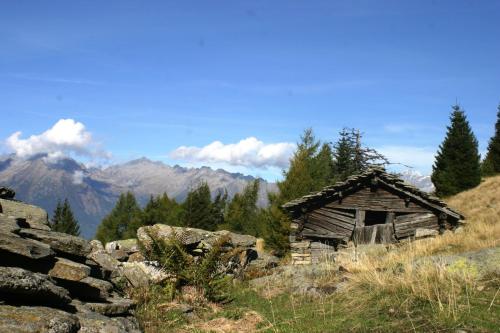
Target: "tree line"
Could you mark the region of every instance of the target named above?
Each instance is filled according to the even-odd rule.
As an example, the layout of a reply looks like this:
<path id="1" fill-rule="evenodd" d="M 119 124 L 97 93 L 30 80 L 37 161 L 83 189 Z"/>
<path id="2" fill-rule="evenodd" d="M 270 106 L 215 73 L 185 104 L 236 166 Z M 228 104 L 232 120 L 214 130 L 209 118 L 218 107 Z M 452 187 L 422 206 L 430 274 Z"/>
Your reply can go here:
<path id="1" fill-rule="evenodd" d="M 297 148 L 290 160 L 289 168 L 283 171 L 283 179 L 277 182 L 278 192 L 268 194 L 269 203 L 267 207 L 261 207 L 257 205 L 260 183 L 259 179 L 250 182 L 241 193 L 237 193 L 231 200 L 225 191 L 220 191 L 213 197 L 207 183 L 202 183 L 189 191 L 184 202 L 180 203 L 166 194 L 151 196 L 145 207 L 141 208 L 133 194 L 128 192 L 121 195 L 112 211 L 103 219 L 97 230 L 96 238 L 103 242 L 135 237 L 138 227 L 160 223 L 176 226 L 198 228 L 208 230 L 227 230 L 264 238 L 268 247 L 274 250 L 276 254 L 283 254 L 288 250 L 289 220 L 280 207 L 286 202 L 321 189 L 330 184 L 344 180 L 351 175 L 361 172 L 372 166 L 387 166 L 391 161 L 374 149 L 364 146 L 362 142 L 363 135 L 359 130 L 344 128 L 339 134 L 336 142 L 322 142 L 315 137 L 312 129 L 306 129 L 297 143 Z M 438 196 L 446 197 L 477 186 L 481 182 L 481 177 L 500 174 L 500 104 L 498 108 L 495 132 L 489 142 L 486 157 L 481 161 L 478 149 L 478 142 L 462 109 L 456 104 L 452 109 L 450 121 L 445 138 L 438 150 L 433 167 L 431 178 Z M 64 203 L 58 202 L 51 223 L 53 230 L 79 235 L 79 226 L 66 199 Z"/>

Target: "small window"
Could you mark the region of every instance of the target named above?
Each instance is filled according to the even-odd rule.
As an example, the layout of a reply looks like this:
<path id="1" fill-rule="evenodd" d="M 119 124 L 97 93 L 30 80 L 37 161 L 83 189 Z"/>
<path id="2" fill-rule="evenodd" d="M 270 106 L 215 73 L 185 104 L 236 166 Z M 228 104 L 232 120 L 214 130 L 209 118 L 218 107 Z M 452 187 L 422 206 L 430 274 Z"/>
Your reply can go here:
<path id="1" fill-rule="evenodd" d="M 370 226 L 378 224 L 385 224 L 387 217 L 387 212 L 385 211 L 366 211 L 365 214 L 365 226 Z"/>

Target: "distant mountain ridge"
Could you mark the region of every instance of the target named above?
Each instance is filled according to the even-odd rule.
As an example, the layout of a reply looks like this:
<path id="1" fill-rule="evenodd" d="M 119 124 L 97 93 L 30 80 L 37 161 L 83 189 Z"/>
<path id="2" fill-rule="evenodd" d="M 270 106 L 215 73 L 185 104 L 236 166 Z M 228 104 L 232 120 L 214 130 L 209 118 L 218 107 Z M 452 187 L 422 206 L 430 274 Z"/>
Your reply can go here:
<path id="1" fill-rule="evenodd" d="M 208 167 L 194 168 L 167 165 L 162 162 L 142 158 L 102 169 L 98 168 L 88 168 L 84 165 L 70 158 L 66 158 L 55 161 L 49 161 L 43 156 L 37 156 L 27 159 L 21 159 L 9 154 L 0 158 L 0 185 L 12 187 L 16 192 L 16 198 L 31 203 L 41 206 L 51 214 L 54 209 L 58 199 L 68 198 L 71 206 L 81 226 L 82 236 L 89 238 L 93 236 L 98 225 L 102 219 L 113 207 L 120 194 L 131 190 L 136 196 L 139 202 L 144 205 L 151 195 L 157 195 L 165 192 L 171 197 L 183 202 L 189 190 L 204 181 L 208 183 L 214 195 L 219 191 L 226 189 L 230 197 L 242 191 L 248 182 L 256 179 L 251 176 L 246 176 L 239 173 L 231 173 L 221 169 L 214 170 Z M 261 180 L 261 187 L 259 195 L 259 205 L 264 207 L 267 203 L 267 192 L 274 192 L 278 189 L 275 184 Z"/>
<path id="2" fill-rule="evenodd" d="M 93 236 L 98 225 L 104 216 L 110 212 L 120 194 L 129 191 L 133 192 L 141 205 L 145 204 L 151 195 L 166 193 L 180 202 L 184 200 L 189 190 L 203 181 L 208 182 L 214 196 L 218 191 L 227 189 L 229 198 L 242 191 L 248 183 L 256 178 L 238 173 L 231 173 L 222 169 L 215 170 L 209 167 L 187 168 L 176 165 L 171 167 L 162 162 L 142 158 L 104 168 L 89 168 L 71 158 L 67 158 L 51 161 L 41 155 L 26 159 L 17 158 L 13 155 L 0 156 L 0 185 L 12 187 L 16 192 L 16 198 L 42 207 L 52 214 L 58 199 L 68 199 L 81 227 L 83 237 L 89 238 Z M 413 171 L 406 171 L 400 175 L 407 182 L 425 191 L 432 192 L 434 188 L 429 176 L 425 176 Z M 261 207 L 267 205 L 267 193 L 278 191 L 276 184 L 261 180 L 261 185 L 258 202 Z"/>

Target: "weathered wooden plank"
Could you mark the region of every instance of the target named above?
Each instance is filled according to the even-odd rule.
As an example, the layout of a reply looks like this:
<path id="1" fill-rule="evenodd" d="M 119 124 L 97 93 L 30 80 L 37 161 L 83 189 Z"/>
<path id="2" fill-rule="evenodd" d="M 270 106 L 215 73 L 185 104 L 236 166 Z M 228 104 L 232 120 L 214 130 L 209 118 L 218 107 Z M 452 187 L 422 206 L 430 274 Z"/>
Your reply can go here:
<path id="1" fill-rule="evenodd" d="M 354 220 L 353 223 L 347 223 L 330 217 L 325 217 L 320 214 L 314 213 L 308 215 L 307 222 L 308 223 L 311 221 L 319 221 L 331 224 L 342 228 L 348 230 L 352 231 L 354 227 Z"/>
<path id="2" fill-rule="evenodd" d="M 328 205 L 331 207 L 340 207 L 348 209 L 357 209 L 357 208 L 365 210 L 385 210 L 389 211 L 390 210 L 395 212 L 396 213 L 424 213 L 429 212 L 429 210 L 421 207 L 415 207 L 393 208 L 382 209 L 382 208 L 379 209 L 375 207 L 371 208 L 371 207 L 360 207 L 349 205 L 351 206 L 345 206 L 342 204 L 329 202 Z"/>
<path id="3" fill-rule="evenodd" d="M 331 224 L 320 223 L 311 221 L 308 224 L 308 228 L 314 230 L 320 231 L 320 232 L 324 233 L 323 230 L 327 230 L 328 232 L 332 232 L 337 234 L 341 234 L 346 236 L 350 236 L 352 232 L 352 230 L 343 229 Z"/>
<path id="4" fill-rule="evenodd" d="M 300 233 L 304 236 L 322 239 L 337 239 L 342 240 L 348 237 L 345 236 L 340 234 L 329 233 L 331 234 L 319 234 L 314 232 L 310 232 L 310 231 L 305 230 Z"/>
<path id="5" fill-rule="evenodd" d="M 355 211 L 351 209 L 350 210 L 348 209 L 335 208 L 324 206 L 322 209 L 330 211 L 340 215 L 342 215 L 349 218 L 355 218 Z"/>
<path id="6" fill-rule="evenodd" d="M 332 211 L 320 208 L 320 209 L 313 210 L 310 214 L 317 214 L 322 215 L 326 217 L 335 219 L 349 224 L 353 224 L 354 226 L 355 221 L 355 217 L 347 217 Z"/>
<path id="7" fill-rule="evenodd" d="M 339 207 L 348 208 L 358 208 L 376 210 L 404 210 L 428 211 L 428 209 L 422 207 L 413 202 L 406 204 L 404 199 L 408 196 L 394 194 L 383 188 L 379 188 L 376 192 L 372 192 L 369 188 L 363 188 L 358 191 L 348 195 L 343 198 L 341 203 L 334 201 L 326 204 L 325 206 L 331 208 L 341 208 Z"/>

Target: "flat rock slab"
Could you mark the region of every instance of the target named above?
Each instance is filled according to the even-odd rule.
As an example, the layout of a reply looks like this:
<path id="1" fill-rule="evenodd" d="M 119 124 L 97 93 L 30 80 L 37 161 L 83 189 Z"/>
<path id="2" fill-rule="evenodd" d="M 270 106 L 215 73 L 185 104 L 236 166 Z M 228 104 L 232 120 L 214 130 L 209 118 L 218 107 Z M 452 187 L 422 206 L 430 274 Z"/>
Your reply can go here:
<path id="1" fill-rule="evenodd" d="M 104 302 L 87 303 L 84 305 L 91 310 L 100 314 L 108 316 L 113 316 L 129 314 L 130 310 L 135 307 L 135 302 L 129 299 L 121 298 L 109 298 Z"/>
<path id="2" fill-rule="evenodd" d="M 65 289 L 55 285 L 51 279 L 46 275 L 38 273 L 34 273 L 24 269 L 15 267 L 0 267 L 0 292 L 6 297 L 11 296 L 17 301 L 24 299 L 27 301 L 34 303 L 41 302 L 67 304 L 72 301 L 69 296 L 69 292 Z"/>
<path id="3" fill-rule="evenodd" d="M 62 258 L 56 258 L 57 260 L 53 266 L 48 273 L 49 276 L 62 279 L 75 281 L 79 281 L 89 276 L 91 272 L 91 267 L 66 259 Z"/>
<path id="4" fill-rule="evenodd" d="M 256 243 L 256 238 L 249 235 L 242 235 L 230 232 L 225 230 L 214 232 L 193 228 L 175 227 L 162 224 L 158 224 L 151 226 L 145 226 L 138 229 L 137 234 L 138 239 L 144 246 L 149 247 L 151 243 L 151 237 L 149 236 L 157 237 L 162 240 L 166 240 L 175 235 L 183 244 L 188 246 L 195 245 L 202 242 L 210 246 L 222 237 L 227 237 L 232 246 L 237 247 L 253 247 Z"/>
<path id="5" fill-rule="evenodd" d="M 21 229 L 19 233 L 22 237 L 34 239 L 49 245 L 52 249 L 59 253 L 66 254 L 77 257 L 86 257 L 91 251 L 90 242 L 82 238 L 58 232 L 40 230 L 30 229 Z"/>
<path id="6" fill-rule="evenodd" d="M 12 235 L 0 233 L 0 250 L 10 253 L 19 255 L 27 258 L 34 259 L 40 259 L 52 257 L 54 256 L 54 252 L 51 250 L 50 246 L 41 242 L 35 240 L 29 239 L 25 239 Z"/>
<path id="7" fill-rule="evenodd" d="M 17 218 L 24 218 L 29 226 L 31 228 L 45 230 L 50 230 L 50 227 L 48 225 L 48 216 L 47 212 L 43 209 L 39 207 L 14 200 L 8 200 L 0 198 L 0 204 L 2 213 L 6 215 L 13 216 Z"/>
<path id="8" fill-rule="evenodd" d="M 75 333 L 79 331 L 80 325 L 78 318 L 76 316 L 60 310 L 46 307 L 37 307 L 0 305 L 0 332 L 17 333 L 26 333 L 30 332 L 45 333 Z"/>
<path id="9" fill-rule="evenodd" d="M 78 333 L 140 333 L 142 332 L 139 328 L 137 321 L 132 317 L 122 317 L 110 318 L 95 312 L 79 312 L 75 315 L 78 317 L 81 327 Z"/>
<path id="10" fill-rule="evenodd" d="M 105 301 L 109 297 L 112 290 L 113 290 L 113 286 L 110 282 L 90 277 L 87 277 L 81 280 L 76 281 L 61 279 L 56 279 L 58 284 L 62 286 L 69 291 L 72 296 L 77 298 L 83 301 Z"/>

